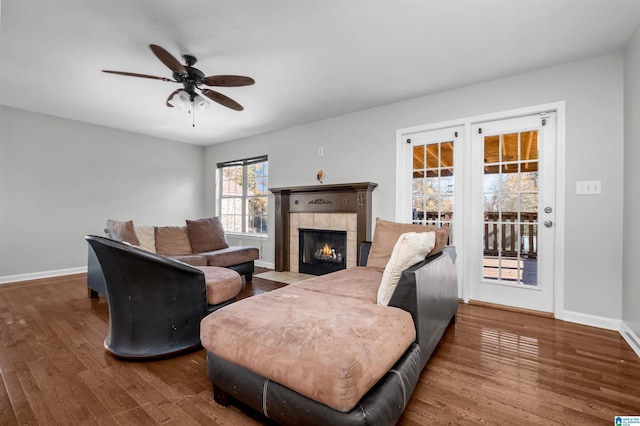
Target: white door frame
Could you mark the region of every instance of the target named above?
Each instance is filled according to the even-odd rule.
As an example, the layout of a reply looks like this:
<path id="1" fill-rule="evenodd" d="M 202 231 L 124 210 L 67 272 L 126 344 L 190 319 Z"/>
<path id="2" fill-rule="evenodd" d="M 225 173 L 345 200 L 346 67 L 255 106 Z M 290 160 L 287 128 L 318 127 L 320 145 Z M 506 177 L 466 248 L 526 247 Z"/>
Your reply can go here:
<path id="1" fill-rule="evenodd" d="M 479 123 L 555 111 L 557 118 L 556 153 L 556 193 L 554 225 L 555 229 L 554 298 L 553 309 L 555 318 L 564 320 L 564 280 L 565 236 L 565 189 L 566 185 L 565 168 L 565 124 L 566 110 L 565 101 L 551 103 L 463 118 L 448 121 L 405 128 L 396 130 L 396 197 L 395 220 L 398 222 L 411 223 L 411 184 L 410 173 L 412 166 L 407 151 L 406 139 L 415 133 L 459 126 L 463 126 L 462 143 L 454 144 L 455 166 L 454 177 L 456 181 L 455 185 L 458 189 L 454 195 L 456 238 L 455 244 L 458 255 L 456 262 L 458 277 L 459 295 L 465 303 L 469 302 L 471 275 L 466 260 L 472 255 L 473 241 L 469 231 L 472 219 L 469 209 L 464 206 L 471 206 L 471 174 L 464 171 L 471 170 L 471 126 Z"/>
<path id="2" fill-rule="evenodd" d="M 459 123 L 450 125 L 443 123 L 446 125 L 428 126 L 420 126 L 405 130 L 399 134 L 402 145 L 397 147 L 396 209 L 395 218 L 397 222 L 412 223 L 412 203 L 411 188 L 413 164 L 413 145 L 410 140 L 415 142 L 416 138 L 421 138 L 418 134 L 432 132 L 437 135 L 427 135 L 441 141 L 450 140 L 454 141 L 454 162 L 453 169 L 454 187 L 462 187 L 464 180 L 464 170 L 468 168 L 459 161 L 464 155 L 465 128 Z M 453 241 L 449 241 L 451 245 L 462 246 L 462 242 L 457 230 L 462 230 L 464 216 L 457 213 L 458 207 L 463 205 L 463 191 L 454 191 L 454 213 L 452 222 L 453 232 Z M 458 276 L 465 270 L 466 258 L 458 257 L 456 264 Z M 463 280 L 458 280 L 458 294 L 462 295 L 467 291 L 462 284 Z M 408 189 L 403 186 L 406 182 Z"/>

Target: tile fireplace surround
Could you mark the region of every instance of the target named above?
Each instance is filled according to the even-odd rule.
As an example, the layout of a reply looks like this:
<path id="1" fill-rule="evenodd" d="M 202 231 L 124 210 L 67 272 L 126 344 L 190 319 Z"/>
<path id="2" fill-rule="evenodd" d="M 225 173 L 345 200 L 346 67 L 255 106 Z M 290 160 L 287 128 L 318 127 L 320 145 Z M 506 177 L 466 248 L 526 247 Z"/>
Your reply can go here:
<path id="1" fill-rule="evenodd" d="M 371 239 L 372 216 L 371 209 L 371 193 L 377 187 L 377 183 L 367 182 L 342 184 L 275 188 L 270 189 L 275 198 L 275 271 L 298 272 L 298 228 L 347 231 L 347 267 L 356 266 L 359 255 L 360 242 Z"/>

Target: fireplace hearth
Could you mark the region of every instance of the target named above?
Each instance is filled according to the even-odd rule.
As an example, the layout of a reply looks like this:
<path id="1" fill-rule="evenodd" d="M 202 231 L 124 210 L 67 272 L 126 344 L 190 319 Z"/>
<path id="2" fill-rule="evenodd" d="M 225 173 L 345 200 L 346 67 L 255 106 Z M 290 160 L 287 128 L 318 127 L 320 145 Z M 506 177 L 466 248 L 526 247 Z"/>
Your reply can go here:
<path id="1" fill-rule="evenodd" d="M 338 231 L 314 229 L 299 229 L 299 262 L 298 269 L 300 273 L 305 273 L 315 275 L 322 275 L 346 268 L 347 246 L 347 231 Z"/>

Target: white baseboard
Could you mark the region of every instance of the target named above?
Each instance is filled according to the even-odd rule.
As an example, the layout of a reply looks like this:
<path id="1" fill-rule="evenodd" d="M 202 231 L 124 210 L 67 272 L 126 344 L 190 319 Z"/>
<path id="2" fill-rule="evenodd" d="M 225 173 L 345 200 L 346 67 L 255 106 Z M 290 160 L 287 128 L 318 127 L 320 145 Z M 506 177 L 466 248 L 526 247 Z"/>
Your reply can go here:
<path id="1" fill-rule="evenodd" d="M 16 282 L 26 281 L 47 278 L 68 275 L 83 273 L 87 273 L 87 266 L 82 267 L 63 269 L 59 270 L 47 271 L 32 273 L 15 275 L 5 276 L 0 277 L 0 284 L 6 284 Z"/>
<path id="2" fill-rule="evenodd" d="M 568 311 L 564 311 L 564 320 L 570 322 L 576 323 L 584 325 L 606 329 L 610 330 L 619 331 L 621 322 L 619 319 L 615 319 L 587 314 L 576 312 Z"/>
<path id="3" fill-rule="evenodd" d="M 263 267 L 266 268 L 271 269 L 275 269 L 275 267 L 274 263 L 262 261 L 261 260 L 257 260 L 255 261 L 254 262 L 255 266 Z"/>
<path id="4" fill-rule="evenodd" d="M 620 333 L 627 342 L 638 356 L 640 358 L 640 337 L 633 332 L 627 325 L 624 321 L 621 321 Z"/>
<path id="5" fill-rule="evenodd" d="M 49 271 L 6 276 L 0 276 L 0 285 L 17 282 L 33 280 L 53 277 L 83 273 L 87 273 L 87 266 L 83 267 L 80 267 Z M 256 266 L 262 267 L 270 269 L 275 269 L 274 263 L 261 261 L 258 260 L 254 262 Z"/>
<path id="6" fill-rule="evenodd" d="M 564 311 L 564 320 L 569 322 L 616 331 L 622 336 L 636 354 L 640 357 L 640 338 L 621 320 L 568 311 Z"/>

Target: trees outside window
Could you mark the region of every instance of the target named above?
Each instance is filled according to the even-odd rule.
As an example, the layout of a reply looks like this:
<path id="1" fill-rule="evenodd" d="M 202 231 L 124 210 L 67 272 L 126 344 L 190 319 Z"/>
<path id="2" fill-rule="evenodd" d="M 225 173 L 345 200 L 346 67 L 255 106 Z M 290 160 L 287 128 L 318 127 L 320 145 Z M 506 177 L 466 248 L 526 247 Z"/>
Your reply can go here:
<path id="1" fill-rule="evenodd" d="M 268 194 L 268 161 L 267 156 L 263 156 L 218 164 L 219 188 L 218 196 L 219 216 L 226 232 L 230 232 L 254 234 L 267 234 Z"/>

